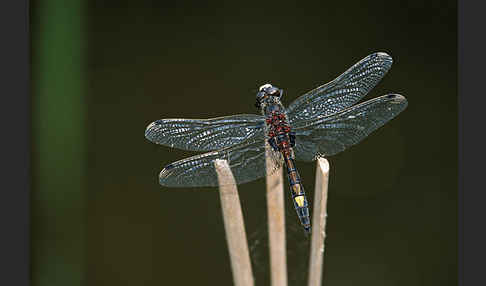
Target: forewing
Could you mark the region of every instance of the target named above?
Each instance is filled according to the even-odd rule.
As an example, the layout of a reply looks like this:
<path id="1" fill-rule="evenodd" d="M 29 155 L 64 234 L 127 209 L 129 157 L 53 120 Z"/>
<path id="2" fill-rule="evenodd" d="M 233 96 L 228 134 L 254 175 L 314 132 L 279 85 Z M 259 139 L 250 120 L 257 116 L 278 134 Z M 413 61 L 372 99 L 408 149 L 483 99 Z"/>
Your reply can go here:
<path id="1" fill-rule="evenodd" d="M 362 98 L 380 81 L 390 68 L 392 64 L 392 59 L 387 53 L 377 52 L 366 57 L 354 65 L 338 77 L 332 81 L 315 89 L 310 91 L 296 99 L 288 108 L 287 112 L 291 124 L 294 124 L 300 120 L 307 120 L 330 115 L 345 109 L 355 104 Z"/>
<path id="2" fill-rule="evenodd" d="M 191 157 L 172 163 L 167 166 L 160 172 L 159 181 L 161 185 L 171 187 L 199 187 L 218 186 L 217 176 L 214 167 L 214 162 L 216 159 L 227 160 L 234 176 L 236 183 L 240 184 L 252 181 L 272 173 L 281 166 L 282 160 L 279 153 L 270 150 L 269 144 L 265 144 L 264 137 L 261 137 L 246 141 L 244 143 L 220 150 Z M 266 167 L 266 149 L 268 149 L 269 162 L 268 167 Z"/>
<path id="3" fill-rule="evenodd" d="M 296 133 L 296 144 L 294 148 L 296 159 L 302 161 L 312 161 L 321 156 L 326 157 L 336 154 L 344 150 L 348 147 L 357 144 L 365 138 L 372 132 L 382 126 L 397 115 L 407 107 L 407 100 L 403 96 L 396 94 L 390 94 L 372 99 L 332 115 L 325 117 L 303 121 L 294 129 Z"/>
<path id="4" fill-rule="evenodd" d="M 206 119 L 163 119 L 150 123 L 146 129 L 145 136 L 151 142 L 175 148 L 192 151 L 208 151 L 217 150 L 237 144 L 254 137 L 259 137 L 263 138 L 263 131 L 264 119 L 262 115 L 245 114 Z"/>

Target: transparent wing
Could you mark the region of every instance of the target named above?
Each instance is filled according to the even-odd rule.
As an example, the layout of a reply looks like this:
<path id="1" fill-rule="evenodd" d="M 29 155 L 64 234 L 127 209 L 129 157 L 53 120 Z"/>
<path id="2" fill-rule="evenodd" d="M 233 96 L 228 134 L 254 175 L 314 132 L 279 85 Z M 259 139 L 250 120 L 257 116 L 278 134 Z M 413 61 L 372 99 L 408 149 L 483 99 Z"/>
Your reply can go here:
<path id="1" fill-rule="evenodd" d="M 288 107 L 287 112 L 291 124 L 293 125 L 300 120 L 304 120 L 331 115 L 355 104 L 363 97 L 380 81 L 390 68 L 392 64 L 392 58 L 386 53 L 379 52 L 369 55 L 354 65 L 334 80 L 328 83 L 306 93 L 298 98 Z"/>
<path id="2" fill-rule="evenodd" d="M 217 176 L 214 167 L 214 161 L 217 159 L 227 160 L 231 168 L 237 184 L 240 184 L 252 181 L 272 173 L 282 165 L 282 159 L 280 154 L 271 150 L 268 144 L 265 143 L 263 135 L 261 137 L 249 140 L 237 145 L 228 148 L 191 157 L 172 163 L 167 166 L 160 172 L 159 181 L 161 185 L 171 187 L 195 187 L 218 186 Z M 266 167 L 266 157 L 269 156 L 268 167 Z"/>
<path id="3" fill-rule="evenodd" d="M 145 137 L 152 142 L 171 147 L 192 151 L 209 151 L 222 149 L 242 142 L 253 137 L 263 137 L 264 117 L 260 115 L 246 114 L 206 119 L 163 119 L 155 121 L 148 125 L 145 132 Z"/>
<path id="4" fill-rule="evenodd" d="M 407 107 L 407 100 L 403 96 L 396 94 L 390 94 L 372 99 L 332 115 L 316 119 L 312 119 L 300 122 L 294 129 L 296 133 L 296 143 L 294 150 L 296 159 L 302 161 L 312 161 L 321 156 L 330 156 L 338 153 L 353 145 L 357 144 L 365 138 L 372 132 L 382 126 L 397 115 Z"/>

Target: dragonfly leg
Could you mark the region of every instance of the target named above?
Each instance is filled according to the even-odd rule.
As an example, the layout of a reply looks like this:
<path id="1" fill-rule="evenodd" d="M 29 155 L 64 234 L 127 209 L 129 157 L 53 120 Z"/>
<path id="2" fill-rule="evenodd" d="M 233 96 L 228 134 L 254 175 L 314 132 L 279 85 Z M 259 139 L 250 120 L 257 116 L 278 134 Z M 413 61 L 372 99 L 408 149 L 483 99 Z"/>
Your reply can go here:
<path id="1" fill-rule="evenodd" d="M 274 137 L 272 137 L 268 139 L 268 142 L 270 145 L 274 150 L 274 151 L 278 151 L 279 150 L 278 147 L 276 140 L 276 138 Z"/>
<path id="2" fill-rule="evenodd" d="M 295 132 L 291 132 L 289 133 L 290 145 L 291 147 L 295 147 L 295 139 L 296 137 Z"/>

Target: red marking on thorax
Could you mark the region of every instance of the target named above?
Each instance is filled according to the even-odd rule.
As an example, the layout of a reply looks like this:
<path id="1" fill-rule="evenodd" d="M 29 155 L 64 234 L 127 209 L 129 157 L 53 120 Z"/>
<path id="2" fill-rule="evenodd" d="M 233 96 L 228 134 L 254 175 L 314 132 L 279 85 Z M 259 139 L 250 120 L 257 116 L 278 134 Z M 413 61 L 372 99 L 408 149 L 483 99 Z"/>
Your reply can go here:
<path id="1" fill-rule="evenodd" d="M 277 111 L 273 111 L 270 117 L 266 118 L 266 122 L 269 126 L 268 137 L 273 138 L 283 134 L 289 134 L 291 130 L 290 125 L 286 122 L 286 118 L 284 114 Z M 290 156 L 291 153 L 290 148 L 290 143 L 287 136 L 286 139 L 276 143 L 277 145 L 284 156 Z"/>

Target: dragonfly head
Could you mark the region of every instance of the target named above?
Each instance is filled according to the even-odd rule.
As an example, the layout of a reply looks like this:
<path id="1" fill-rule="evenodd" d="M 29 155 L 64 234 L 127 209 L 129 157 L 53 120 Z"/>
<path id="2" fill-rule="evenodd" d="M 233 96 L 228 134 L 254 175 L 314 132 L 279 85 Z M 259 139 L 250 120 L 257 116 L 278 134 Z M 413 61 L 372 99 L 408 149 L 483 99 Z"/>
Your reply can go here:
<path id="1" fill-rule="evenodd" d="M 273 101 L 276 97 L 280 100 L 283 94 L 283 90 L 273 86 L 270 84 L 265 84 L 259 87 L 259 91 L 256 96 L 256 100 L 255 107 L 260 108 L 262 103 L 263 103 L 268 99 L 272 99 Z"/>

